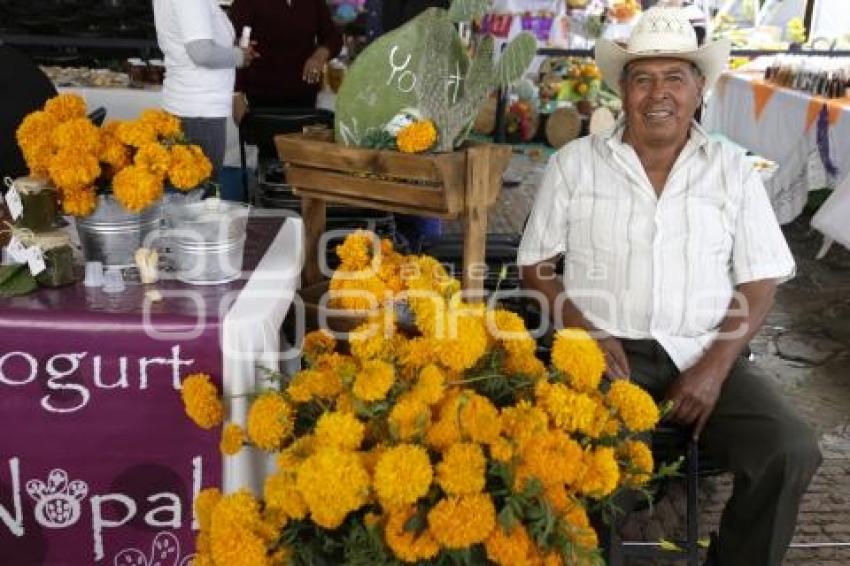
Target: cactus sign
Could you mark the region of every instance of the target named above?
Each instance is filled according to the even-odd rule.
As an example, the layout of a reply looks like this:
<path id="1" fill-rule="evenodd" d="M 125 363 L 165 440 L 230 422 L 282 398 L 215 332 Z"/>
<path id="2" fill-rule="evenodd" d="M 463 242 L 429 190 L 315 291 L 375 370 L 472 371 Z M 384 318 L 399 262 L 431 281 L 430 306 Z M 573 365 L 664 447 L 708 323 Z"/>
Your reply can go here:
<path id="1" fill-rule="evenodd" d="M 379 38 L 360 54 L 349 71 L 338 93 L 336 103 L 336 140 L 342 144 L 358 146 L 370 130 L 381 130 L 402 108 L 416 108 L 421 83 L 419 72 L 425 52 L 422 47 L 433 26 L 452 25 L 444 15 L 444 11 L 434 8 L 424 12 L 403 26 Z M 468 58 L 459 37 L 455 32 L 453 40 L 446 48 L 450 50 L 450 57 L 456 76 L 445 78 L 446 88 L 451 88 L 456 97 L 463 88 L 461 78 L 468 68 Z"/>
<path id="2" fill-rule="evenodd" d="M 520 78 L 530 63 L 536 50 L 536 40 L 529 33 L 520 34 L 509 43 L 494 66 L 493 37 L 486 36 L 477 47 L 471 61 L 453 24 L 483 16 L 490 3 L 486 0 L 455 0 L 448 11 L 436 8 L 428 9 L 406 24 L 373 42 L 356 60 L 346 77 L 337 96 L 335 133 L 337 142 L 356 146 L 363 145 L 368 136 L 384 129 L 396 114 L 405 109 L 415 109 L 418 113 L 434 122 L 438 133 L 437 151 L 450 151 L 462 143 L 480 106 L 493 89 L 510 84 Z"/>

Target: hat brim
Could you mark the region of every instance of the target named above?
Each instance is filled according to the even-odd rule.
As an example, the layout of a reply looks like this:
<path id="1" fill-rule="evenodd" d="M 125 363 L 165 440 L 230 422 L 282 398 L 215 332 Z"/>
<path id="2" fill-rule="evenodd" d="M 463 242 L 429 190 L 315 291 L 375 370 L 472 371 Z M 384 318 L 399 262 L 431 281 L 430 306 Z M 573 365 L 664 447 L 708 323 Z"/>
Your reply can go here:
<path id="1" fill-rule="evenodd" d="M 731 42 L 727 39 L 716 40 L 691 51 L 673 51 L 669 50 L 645 51 L 634 53 L 628 51 L 619 45 L 607 39 L 601 38 L 597 40 L 594 52 L 596 63 L 604 82 L 619 95 L 622 95 L 620 88 L 620 81 L 623 69 L 628 63 L 638 60 L 654 58 L 670 58 L 692 62 L 699 67 L 705 78 L 705 90 L 710 89 L 726 66 L 731 49 Z"/>

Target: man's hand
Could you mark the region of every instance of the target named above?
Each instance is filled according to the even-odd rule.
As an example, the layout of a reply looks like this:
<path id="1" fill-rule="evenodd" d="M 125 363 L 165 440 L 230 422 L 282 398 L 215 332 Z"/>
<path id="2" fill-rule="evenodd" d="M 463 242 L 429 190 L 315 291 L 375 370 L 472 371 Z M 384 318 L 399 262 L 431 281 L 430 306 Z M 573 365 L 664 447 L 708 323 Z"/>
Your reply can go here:
<path id="1" fill-rule="evenodd" d="M 260 54 L 255 50 L 256 42 L 252 41 L 249 46 L 245 47 L 239 47 L 243 54 L 243 60 L 242 67 L 248 67 L 254 59 L 259 58 Z"/>
<path id="2" fill-rule="evenodd" d="M 610 380 L 623 379 L 629 379 L 630 375 L 630 370 L 627 357 L 619 339 L 613 336 L 609 336 L 604 338 L 599 338 L 597 342 L 604 353 L 606 365 L 606 375 Z"/>
<path id="3" fill-rule="evenodd" d="M 717 365 L 701 361 L 692 367 L 682 372 L 669 388 L 666 395 L 666 401 L 672 403 L 672 409 L 666 418 L 681 425 L 691 426 L 694 440 L 698 439 L 719 398 L 722 386 L 728 374 L 728 370 Z"/>
<path id="4" fill-rule="evenodd" d="M 305 61 L 302 74 L 302 79 L 309 84 L 314 84 L 320 82 L 321 80 L 326 58 L 319 54 L 315 53 Z"/>

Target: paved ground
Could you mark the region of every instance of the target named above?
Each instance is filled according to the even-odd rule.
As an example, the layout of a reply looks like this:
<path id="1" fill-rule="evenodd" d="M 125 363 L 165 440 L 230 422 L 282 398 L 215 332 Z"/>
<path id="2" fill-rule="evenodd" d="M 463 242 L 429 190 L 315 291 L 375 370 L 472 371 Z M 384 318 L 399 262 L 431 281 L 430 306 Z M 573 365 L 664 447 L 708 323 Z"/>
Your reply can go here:
<path id="1" fill-rule="evenodd" d="M 850 378 L 850 252 L 837 244 L 822 261 L 813 259 L 821 243 L 819 235 L 808 228 L 809 217 L 805 215 L 784 228 L 798 263 L 798 277 L 780 287 L 774 309 L 752 346 L 757 362 L 769 372 L 819 434 L 824 461 L 803 502 L 796 533 L 785 563 L 790 566 L 837 566 L 850 564 Z M 516 154 L 505 176 L 520 183 L 503 189 L 499 203 L 489 215 L 490 232 L 519 233 L 529 211 L 546 156 Z M 647 511 L 634 514 L 624 528 L 624 534 L 631 540 L 657 541 L 661 538 L 677 538 L 683 524 L 684 501 L 682 485 L 672 485 L 666 498 L 656 505 L 652 515 Z M 722 476 L 705 480 L 701 488 L 701 530 L 704 536 L 716 529 L 720 513 L 730 490 L 730 478 Z M 447 226 L 449 232 L 459 231 L 459 224 Z"/>

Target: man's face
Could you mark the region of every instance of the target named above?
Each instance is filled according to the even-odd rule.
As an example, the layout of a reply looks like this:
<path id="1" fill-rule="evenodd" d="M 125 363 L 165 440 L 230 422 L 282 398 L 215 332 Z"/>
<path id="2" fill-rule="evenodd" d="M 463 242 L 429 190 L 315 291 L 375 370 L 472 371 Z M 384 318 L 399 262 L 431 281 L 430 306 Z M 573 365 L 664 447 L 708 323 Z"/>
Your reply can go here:
<path id="1" fill-rule="evenodd" d="M 704 84 L 704 78 L 698 75 L 689 62 L 666 58 L 636 60 L 626 67 L 625 75 L 620 84 L 629 135 L 634 141 L 650 145 L 661 145 L 680 142 L 685 139 L 695 112 L 699 105 Z"/>

